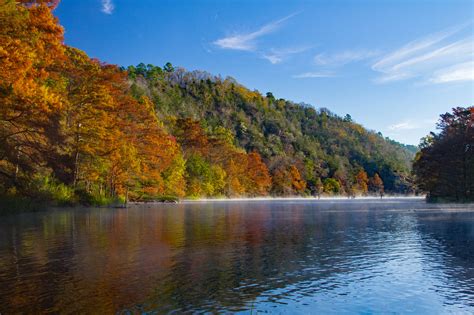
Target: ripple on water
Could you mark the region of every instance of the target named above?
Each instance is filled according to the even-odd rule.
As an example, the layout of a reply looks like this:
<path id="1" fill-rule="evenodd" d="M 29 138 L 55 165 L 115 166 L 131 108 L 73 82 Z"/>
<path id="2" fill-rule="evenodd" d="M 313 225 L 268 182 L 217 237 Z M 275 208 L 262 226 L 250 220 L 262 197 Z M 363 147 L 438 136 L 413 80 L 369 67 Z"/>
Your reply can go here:
<path id="1" fill-rule="evenodd" d="M 450 211 L 418 201 L 388 200 L 387 202 L 361 201 L 301 202 L 269 201 L 234 203 L 195 203 L 146 207 L 140 206 L 112 211 L 105 209 L 74 209 L 9 217 L 0 224 L 0 313 L 56 313 L 60 311 L 72 313 L 156 312 L 160 313 L 213 312 L 326 313 L 474 313 L 474 212 L 464 211 L 461 206 L 451 206 Z"/>

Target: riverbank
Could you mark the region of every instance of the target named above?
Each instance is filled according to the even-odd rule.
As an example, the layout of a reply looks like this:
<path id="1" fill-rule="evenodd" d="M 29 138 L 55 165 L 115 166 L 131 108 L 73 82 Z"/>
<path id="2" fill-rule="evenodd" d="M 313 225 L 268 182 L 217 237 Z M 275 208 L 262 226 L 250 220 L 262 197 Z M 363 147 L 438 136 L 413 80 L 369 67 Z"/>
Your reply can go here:
<path id="1" fill-rule="evenodd" d="M 292 197 L 260 197 L 238 198 L 207 198 L 189 199 L 185 198 L 180 200 L 180 202 L 190 203 L 197 202 L 210 202 L 214 201 L 223 202 L 231 202 L 254 201 L 360 201 L 373 201 L 396 200 L 398 199 L 403 200 L 423 200 L 427 198 L 424 196 L 388 196 L 383 198 L 372 196 L 365 196 L 353 198 L 349 198 L 344 196 L 329 196 L 317 198 L 318 197 L 301 197 L 296 196 Z"/>

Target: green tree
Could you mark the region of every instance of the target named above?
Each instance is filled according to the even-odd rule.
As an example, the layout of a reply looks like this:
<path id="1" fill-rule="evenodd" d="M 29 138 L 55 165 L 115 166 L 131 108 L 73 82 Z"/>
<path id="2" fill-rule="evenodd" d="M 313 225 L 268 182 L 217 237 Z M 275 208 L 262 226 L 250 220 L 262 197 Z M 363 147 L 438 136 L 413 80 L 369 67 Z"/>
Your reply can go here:
<path id="1" fill-rule="evenodd" d="M 323 181 L 324 189 L 325 192 L 331 194 L 335 194 L 339 193 L 341 188 L 340 185 L 339 181 L 333 178 L 328 178 Z"/>
<path id="2" fill-rule="evenodd" d="M 452 113 L 446 113 L 441 116 L 438 124 L 439 134 L 432 133 L 427 137 L 423 139 L 420 145 L 421 149 L 415 159 L 413 169 L 416 176 L 416 182 L 421 190 L 427 193 L 430 200 L 439 200 L 470 201 L 474 200 L 474 107 L 465 108 L 459 107 L 453 109 Z"/>
<path id="3" fill-rule="evenodd" d="M 163 68 L 164 71 L 168 73 L 174 72 L 175 69 L 174 69 L 173 65 L 169 62 L 167 62 Z"/>

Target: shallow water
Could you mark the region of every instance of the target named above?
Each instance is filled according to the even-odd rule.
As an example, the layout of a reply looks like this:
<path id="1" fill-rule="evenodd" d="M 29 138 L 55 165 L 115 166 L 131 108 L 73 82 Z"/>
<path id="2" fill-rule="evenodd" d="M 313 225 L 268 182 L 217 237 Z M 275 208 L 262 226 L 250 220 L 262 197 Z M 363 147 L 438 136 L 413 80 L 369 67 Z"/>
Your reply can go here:
<path id="1" fill-rule="evenodd" d="M 0 217 L 0 313 L 139 313 L 149 311 L 160 313 L 204 312 L 331 313 L 474 313 L 474 206 L 427 205 L 421 200 L 394 200 L 315 201 L 295 200 L 291 201 L 193 202 L 174 205 L 142 205 L 124 209 L 58 209 L 47 212 Z"/>

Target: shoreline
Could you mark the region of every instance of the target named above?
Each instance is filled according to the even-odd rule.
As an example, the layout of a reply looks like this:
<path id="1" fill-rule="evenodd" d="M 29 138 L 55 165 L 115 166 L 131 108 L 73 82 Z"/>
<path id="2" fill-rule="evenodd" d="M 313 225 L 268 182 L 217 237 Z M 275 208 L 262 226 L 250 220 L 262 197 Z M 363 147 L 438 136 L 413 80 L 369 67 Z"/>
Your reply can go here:
<path id="1" fill-rule="evenodd" d="M 387 196 L 383 198 L 378 197 L 374 196 L 367 196 L 361 197 L 351 198 L 340 196 L 334 196 L 332 197 L 323 197 L 319 198 L 315 197 L 260 197 L 226 198 L 210 198 L 186 199 L 181 199 L 179 203 L 191 203 L 214 202 L 226 202 L 259 201 L 352 201 L 377 201 L 400 200 L 426 200 L 426 196 Z"/>

